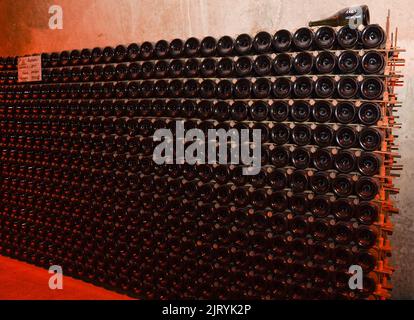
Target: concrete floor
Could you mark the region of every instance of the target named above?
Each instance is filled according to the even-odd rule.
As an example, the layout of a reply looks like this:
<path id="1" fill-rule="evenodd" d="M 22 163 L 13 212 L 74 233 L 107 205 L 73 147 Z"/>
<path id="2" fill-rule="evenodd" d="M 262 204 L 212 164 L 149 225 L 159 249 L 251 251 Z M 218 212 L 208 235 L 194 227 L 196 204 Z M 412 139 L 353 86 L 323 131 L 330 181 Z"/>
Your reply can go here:
<path id="1" fill-rule="evenodd" d="M 129 300 L 129 297 L 110 291 L 104 289 L 69 277 L 63 277 L 63 290 L 51 290 L 48 286 L 50 275 L 47 270 L 40 268 L 18 261 L 6 257 L 0 256 L 0 300 Z"/>
<path id="2" fill-rule="evenodd" d="M 50 0 L 33 0 L 29 2 L 9 0 L 1 0 L 0 5 L 0 55 L 21 55 L 39 52 L 88 47 L 114 45 L 121 43 L 140 42 L 144 40 L 155 41 L 161 39 L 186 38 L 190 36 L 202 37 L 207 35 L 220 36 L 227 34 L 232 36 L 246 32 L 252 34 L 260 30 L 272 31 L 282 28 L 293 30 L 306 24 L 310 20 L 327 17 L 343 7 L 356 4 L 354 0 L 192 0 L 63 0 L 52 2 L 63 6 L 63 30 L 49 30 L 48 25 Z M 366 0 L 362 2 L 369 6 L 371 13 L 371 22 L 380 24 L 384 26 L 387 9 L 391 9 L 392 27 L 399 26 L 399 44 L 406 49 L 405 86 L 400 92 L 399 98 L 405 102 L 400 114 L 403 127 L 399 134 L 400 151 L 402 156 L 401 163 L 405 165 L 402 177 L 398 182 L 401 192 L 397 199 L 401 214 L 393 219 L 395 226 L 395 232 L 393 237 L 394 255 L 394 263 L 397 269 L 393 277 L 394 289 L 393 298 L 398 299 L 409 298 L 414 299 L 414 274 L 412 270 L 414 262 L 414 220 L 412 210 L 414 206 L 414 198 L 411 193 L 414 181 L 414 130 L 414 112 L 410 109 L 414 102 L 414 17 L 411 10 L 412 0 Z"/>

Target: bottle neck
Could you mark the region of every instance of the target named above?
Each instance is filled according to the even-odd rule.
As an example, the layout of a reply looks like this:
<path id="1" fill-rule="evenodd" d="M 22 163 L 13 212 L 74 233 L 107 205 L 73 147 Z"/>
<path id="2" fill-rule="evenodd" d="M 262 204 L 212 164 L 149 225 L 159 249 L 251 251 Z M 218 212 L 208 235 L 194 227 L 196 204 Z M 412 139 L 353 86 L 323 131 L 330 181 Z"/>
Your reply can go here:
<path id="1" fill-rule="evenodd" d="M 309 27 L 322 26 L 330 26 L 335 27 L 339 25 L 338 17 L 335 17 L 333 18 L 321 20 L 318 20 L 309 22 Z"/>

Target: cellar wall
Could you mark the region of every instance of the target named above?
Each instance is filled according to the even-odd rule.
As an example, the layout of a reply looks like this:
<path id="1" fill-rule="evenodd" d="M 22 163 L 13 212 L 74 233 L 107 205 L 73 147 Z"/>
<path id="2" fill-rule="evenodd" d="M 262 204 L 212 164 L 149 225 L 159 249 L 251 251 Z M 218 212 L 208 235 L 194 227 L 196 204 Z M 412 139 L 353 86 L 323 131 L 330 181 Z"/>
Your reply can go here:
<path id="1" fill-rule="evenodd" d="M 355 1 L 303 0 L 275 1 L 271 0 L 75 0 L 50 1 L 46 0 L 1 0 L 0 5 L 0 56 L 19 55 L 42 52 L 59 51 L 66 49 L 113 45 L 147 40 L 154 41 L 161 39 L 186 38 L 191 36 L 202 37 L 208 35 L 220 37 L 225 34 L 233 36 L 244 32 L 253 34 L 260 30 L 272 31 L 282 28 L 293 30 L 306 24 L 309 20 L 328 16 L 340 8 L 355 4 Z M 399 98 L 405 103 L 399 114 L 403 128 L 398 132 L 402 162 L 405 166 L 402 177 L 397 182 L 397 186 L 402 188 L 396 202 L 402 213 L 393 218 L 395 229 L 393 240 L 393 260 L 398 269 L 393 276 L 394 289 L 393 298 L 414 298 L 414 273 L 411 268 L 414 264 L 414 215 L 412 211 L 414 200 L 412 195 L 414 176 L 414 151 L 412 147 L 414 140 L 414 114 L 409 107 L 414 104 L 414 85 L 413 81 L 414 59 L 414 20 L 410 6 L 412 2 L 408 0 L 391 1 L 375 0 L 365 0 L 371 11 L 372 22 L 385 26 L 386 9 L 391 9 L 392 27 L 399 26 L 398 43 L 408 51 L 402 56 L 406 59 L 405 76 L 405 86 L 399 93 Z M 54 4 L 62 5 L 63 11 L 63 30 L 50 30 L 48 26 L 49 15 L 48 8 Z"/>

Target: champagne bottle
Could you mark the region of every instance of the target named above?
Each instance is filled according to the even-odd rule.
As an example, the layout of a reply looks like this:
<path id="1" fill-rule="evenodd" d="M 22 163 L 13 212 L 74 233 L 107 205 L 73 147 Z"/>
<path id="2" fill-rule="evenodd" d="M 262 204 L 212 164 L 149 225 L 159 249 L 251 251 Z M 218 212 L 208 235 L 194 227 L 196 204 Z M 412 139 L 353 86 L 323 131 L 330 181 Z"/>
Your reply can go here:
<path id="1" fill-rule="evenodd" d="M 349 25 L 354 24 L 357 20 L 363 25 L 368 25 L 370 21 L 370 15 L 368 6 L 364 5 L 359 6 L 350 7 L 340 10 L 336 13 L 328 18 L 322 20 L 318 20 L 309 22 L 310 27 L 316 26 L 320 26 L 325 25 L 333 27 Z"/>
<path id="2" fill-rule="evenodd" d="M 238 36 L 235 41 L 235 50 L 238 54 L 243 55 L 250 53 L 250 52 L 252 48 L 252 38 L 247 34 L 242 34 Z"/>
<path id="3" fill-rule="evenodd" d="M 272 85 L 272 92 L 274 97 L 278 99 L 285 99 L 289 97 L 291 93 L 292 89 L 292 83 L 288 78 L 284 77 L 279 77 L 281 78 L 276 78 Z"/>
<path id="4" fill-rule="evenodd" d="M 308 120 L 310 116 L 311 110 L 309 103 L 305 101 L 296 100 L 291 107 L 290 116 L 294 122 L 304 122 Z"/>
<path id="5" fill-rule="evenodd" d="M 302 99 L 308 98 L 312 95 L 314 88 L 314 84 L 311 78 L 306 76 L 297 77 L 293 85 L 293 90 L 294 94 L 297 98 Z"/>
<path id="6" fill-rule="evenodd" d="M 330 145 L 331 145 L 334 135 L 333 129 L 330 126 L 321 124 L 322 125 L 317 125 L 315 129 L 313 131 L 313 139 L 315 142 L 315 144 L 321 147 L 326 147 Z"/>
<path id="7" fill-rule="evenodd" d="M 310 177 L 310 185 L 312 190 L 317 194 L 324 194 L 329 192 L 331 187 L 331 180 L 329 174 L 325 172 L 321 171 L 314 174 Z"/>
<path id="8" fill-rule="evenodd" d="M 363 176 L 359 178 L 355 186 L 355 191 L 358 196 L 363 200 L 365 201 L 374 199 L 377 194 L 379 190 L 379 185 L 376 179 L 375 178 Z"/>
<path id="9" fill-rule="evenodd" d="M 260 54 L 265 53 L 269 51 L 272 45 L 272 36 L 267 32 L 264 31 L 257 33 L 254 38 L 252 44 L 254 51 L 258 54 Z"/>
<path id="10" fill-rule="evenodd" d="M 378 73 L 383 69 L 385 64 L 384 60 L 384 56 L 380 52 L 374 51 L 369 51 L 364 54 L 361 60 L 361 66 L 365 74 L 374 74 Z"/>
<path id="11" fill-rule="evenodd" d="M 293 43 L 298 50 L 309 50 L 311 47 L 313 43 L 314 39 L 314 34 L 312 30 L 308 28 L 304 27 L 295 31 L 294 35 L 293 36 Z"/>
<path id="12" fill-rule="evenodd" d="M 308 52 L 299 52 L 294 59 L 293 64 L 293 66 L 297 74 L 306 74 L 310 73 L 313 67 L 314 61 L 313 56 Z"/>
<path id="13" fill-rule="evenodd" d="M 345 102 L 341 102 L 336 105 L 334 113 L 337 121 L 343 124 L 347 124 L 352 122 L 354 120 L 356 111 L 355 108 L 354 104 L 351 102 L 347 102 L 343 101 Z"/>
<path id="14" fill-rule="evenodd" d="M 359 142 L 359 144 L 364 150 L 371 151 L 377 150 L 381 145 L 382 140 L 382 136 L 381 132 L 374 128 L 369 127 L 365 127 L 359 134 L 358 138 Z"/>
<path id="15" fill-rule="evenodd" d="M 362 155 L 358 158 L 357 167 L 361 174 L 369 176 L 374 176 L 372 175 L 378 174 L 380 166 L 381 166 L 381 162 L 380 158 L 373 153 L 365 152 L 361 154 Z"/>
<path id="16" fill-rule="evenodd" d="M 353 191 L 353 185 L 354 187 L 353 181 L 349 175 L 345 174 L 340 174 L 334 178 L 332 182 L 332 188 L 335 194 L 339 197 L 348 197 Z"/>
<path id="17" fill-rule="evenodd" d="M 302 147 L 297 147 L 291 154 L 291 161 L 295 168 L 300 169 L 305 169 L 309 167 L 310 161 L 310 157 L 311 159 L 310 153 L 306 148 Z"/>
<path id="18" fill-rule="evenodd" d="M 358 109 L 358 118 L 361 123 L 365 125 L 374 125 L 380 120 L 381 116 L 381 110 L 378 104 L 376 103 L 363 103 Z"/>
<path id="19" fill-rule="evenodd" d="M 360 88 L 361 96 L 365 99 L 371 100 L 375 100 L 380 99 L 384 92 L 384 84 L 382 80 L 380 78 L 376 77 L 365 77 L 360 84 Z"/>
<path id="20" fill-rule="evenodd" d="M 342 49 L 349 49 L 354 48 L 357 44 L 359 39 L 359 35 L 358 30 L 347 25 L 345 26 L 344 26 L 338 31 L 337 36 L 337 41 L 339 45 Z"/>
<path id="21" fill-rule="evenodd" d="M 272 67 L 272 61 L 269 56 L 265 55 L 261 55 L 256 57 L 253 64 L 253 68 L 255 72 L 258 76 L 266 76 L 270 74 Z"/>
<path id="22" fill-rule="evenodd" d="M 315 94 L 318 98 L 325 99 L 332 97 L 334 95 L 335 91 L 336 84 L 333 78 L 328 76 L 321 76 L 320 78 L 319 76 L 315 83 Z"/>
<path id="23" fill-rule="evenodd" d="M 217 53 L 221 56 L 228 56 L 233 54 L 234 46 L 234 39 L 228 36 L 224 36 L 220 38 L 217 43 Z"/>
<path id="24" fill-rule="evenodd" d="M 292 43 L 292 35 L 288 30 L 282 29 L 283 30 L 278 30 L 274 35 L 272 41 L 272 45 L 273 49 L 277 52 L 282 52 L 289 51 L 290 48 Z"/>
<path id="25" fill-rule="evenodd" d="M 338 60 L 338 67 L 341 73 L 345 73 L 343 74 L 350 73 L 348 74 L 354 73 L 357 69 L 359 65 L 359 61 L 360 59 L 358 55 L 358 54 L 353 51 L 349 50 L 347 50 L 340 53 Z"/>
<path id="26" fill-rule="evenodd" d="M 378 25 L 373 24 L 371 25 L 367 25 L 363 30 L 361 34 L 361 40 L 364 48 L 377 48 L 381 47 L 384 43 L 386 38 L 384 30 Z"/>
<path id="27" fill-rule="evenodd" d="M 315 33 L 315 40 L 314 40 L 316 47 L 322 50 L 329 49 L 330 49 L 334 46 L 336 39 L 336 35 L 335 31 L 332 27 L 326 26 L 321 26 Z"/>
<path id="28" fill-rule="evenodd" d="M 206 36 L 201 42 L 200 48 L 200 52 L 202 56 L 212 56 L 215 54 L 217 46 L 217 42 L 216 39 L 210 36 Z"/>
<path id="29" fill-rule="evenodd" d="M 346 148 L 350 148 L 354 146 L 357 140 L 357 133 L 355 129 L 351 127 L 347 126 L 341 126 L 336 132 L 335 136 L 336 142 L 339 146 L 346 149 Z"/>
<path id="30" fill-rule="evenodd" d="M 292 59 L 290 55 L 288 54 L 278 54 L 274 60 L 273 65 L 273 69 L 276 75 L 285 75 L 290 73 L 292 66 Z"/>
<path id="31" fill-rule="evenodd" d="M 332 107 L 330 103 L 326 101 L 318 100 L 313 106 L 312 110 L 312 114 L 314 121 L 322 123 L 327 122 L 331 120 L 332 112 Z"/>
<path id="32" fill-rule="evenodd" d="M 337 57 L 332 53 L 328 51 L 321 51 L 317 56 L 315 60 L 315 67 L 317 72 L 323 74 L 327 74 L 332 73 L 336 65 L 337 61 Z"/>

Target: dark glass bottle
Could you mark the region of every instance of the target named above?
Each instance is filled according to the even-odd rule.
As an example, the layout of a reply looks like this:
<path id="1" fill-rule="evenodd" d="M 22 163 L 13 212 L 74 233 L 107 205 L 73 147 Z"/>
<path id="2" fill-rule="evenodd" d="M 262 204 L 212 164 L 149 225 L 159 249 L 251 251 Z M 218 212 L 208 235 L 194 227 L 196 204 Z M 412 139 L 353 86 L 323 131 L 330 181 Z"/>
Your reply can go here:
<path id="1" fill-rule="evenodd" d="M 359 144 L 364 150 L 371 151 L 377 150 L 380 148 L 382 140 L 382 135 L 378 129 L 373 128 L 369 127 L 365 127 L 360 133 L 359 131 L 358 141 L 359 139 Z"/>
<path id="2" fill-rule="evenodd" d="M 183 55 L 184 51 L 184 41 L 180 39 L 175 39 L 170 42 L 168 50 L 168 54 L 173 58 L 181 57 Z"/>
<path id="3" fill-rule="evenodd" d="M 373 247 L 377 242 L 378 236 L 378 231 L 375 227 L 371 226 L 359 226 L 355 231 L 355 238 L 358 239 L 358 245 L 363 248 L 366 249 Z"/>
<path id="4" fill-rule="evenodd" d="M 331 121 L 332 112 L 332 108 L 333 109 L 330 103 L 326 101 L 319 100 L 318 99 L 313 106 L 312 110 L 312 114 L 314 121 L 322 123 Z"/>
<path id="5" fill-rule="evenodd" d="M 353 181 L 349 175 L 344 174 L 340 174 L 334 178 L 332 182 L 332 188 L 335 194 L 339 197 L 347 197 L 352 194 L 353 190 Z"/>
<path id="6" fill-rule="evenodd" d="M 282 52 L 289 51 L 291 47 L 292 41 L 292 35 L 288 30 L 282 29 L 276 32 L 273 37 L 272 42 L 272 47 L 274 51 L 278 52 Z"/>
<path id="7" fill-rule="evenodd" d="M 311 201 L 310 206 L 310 210 L 312 214 L 316 217 L 321 218 L 326 217 L 330 214 L 331 210 L 331 204 L 328 197 L 327 197 L 323 195 L 316 195 Z"/>
<path id="8" fill-rule="evenodd" d="M 162 59 L 167 58 L 169 54 L 169 50 L 170 44 L 165 40 L 160 40 L 155 44 L 154 49 L 154 53 L 156 58 L 158 59 Z"/>
<path id="9" fill-rule="evenodd" d="M 206 36 L 201 42 L 200 48 L 200 52 L 202 56 L 212 56 L 216 53 L 217 43 L 216 39 L 210 36 Z"/>
<path id="10" fill-rule="evenodd" d="M 276 75 L 286 75 L 290 73 L 292 66 L 292 57 L 288 54 L 278 54 L 274 60 L 273 65 L 273 69 Z"/>
<path id="11" fill-rule="evenodd" d="M 140 51 L 140 48 L 138 44 L 136 43 L 131 43 L 127 48 L 127 60 L 130 61 L 134 61 L 138 59 Z"/>
<path id="12" fill-rule="evenodd" d="M 330 145 L 331 145 L 333 139 L 334 133 L 333 129 L 330 126 L 326 125 L 317 125 L 315 129 L 313 131 L 313 139 L 315 142 L 315 144 L 321 147 L 326 147 Z"/>
<path id="13" fill-rule="evenodd" d="M 331 16 L 325 19 L 310 22 L 308 26 L 316 26 L 325 25 L 335 27 L 339 26 L 350 25 L 359 18 L 362 25 L 368 25 L 370 22 L 370 16 L 369 9 L 367 5 L 360 5 L 362 6 L 349 7 L 342 9 Z"/>
<path id="14" fill-rule="evenodd" d="M 292 88 L 292 83 L 289 79 L 284 77 L 280 77 L 275 80 L 272 85 L 272 92 L 274 97 L 278 99 L 284 99 L 288 98 L 291 94 Z"/>
<path id="15" fill-rule="evenodd" d="M 381 161 L 379 157 L 373 153 L 365 152 L 361 154 L 361 155 L 358 159 L 358 161 L 357 166 L 360 173 L 364 175 L 371 176 L 378 174 L 380 166 L 381 166 Z"/>
<path id="16" fill-rule="evenodd" d="M 81 62 L 81 52 L 80 54 L 79 50 L 72 50 L 70 53 L 70 64 L 75 66 L 80 64 Z"/>
<path id="17" fill-rule="evenodd" d="M 302 192 L 308 189 L 308 176 L 305 170 L 295 170 L 292 174 L 290 178 L 290 184 L 293 192 Z"/>
<path id="18" fill-rule="evenodd" d="M 295 47 L 299 50 L 309 50 L 311 47 L 314 41 L 314 34 L 312 30 L 304 27 L 297 30 L 296 30 L 293 36 L 293 43 Z"/>
<path id="19" fill-rule="evenodd" d="M 291 161 L 294 167 L 298 169 L 305 169 L 309 167 L 311 157 L 310 153 L 306 148 L 302 147 L 297 147 L 291 154 Z"/>
<path id="20" fill-rule="evenodd" d="M 358 30 L 347 25 L 348 26 L 343 26 L 337 33 L 337 41 L 339 46 L 343 49 L 349 49 L 354 48 L 357 44 L 359 39 L 359 35 Z"/>
<path id="21" fill-rule="evenodd" d="M 293 61 L 293 66 L 297 74 L 307 74 L 311 72 L 313 67 L 314 62 L 314 58 L 313 55 L 308 52 L 301 52 L 296 55 L 296 56 Z"/>
<path id="22" fill-rule="evenodd" d="M 321 51 L 317 56 L 315 60 L 315 67 L 317 72 L 323 74 L 327 74 L 332 73 L 335 67 L 337 62 L 337 58 L 334 54 L 329 51 Z"/>
<path id="23" fill-rule="evenodd" d="M 235 101 L 231 106 L 231 118 L 236 121 L 245 121 L 248 115 L 248 107 L 244 102 L 240 101 Z"/>
<path id="24" fill-rule="evenodd" d="M 273 165 L 277 168 L 282 168 L 288 165 L 290 158 L 290 153 L 288 149 L 282 146 L 280 146 L 275 148 L 270 151 L 270 160 Z"/>
<path id="25" fill-rule="evenodd" d="M 253 63 L 250 57 L 242 57 L 238 58 L 235 64 L 235 71 L 238 76 L 242 77 L 250 75 L 253 69 Z"/>
<path id="26" fill-rule="evenodd" d="M 269 108 L 267 104 L 263 101 L 256 101 L 249 107 L 249 111 L 250 117 L 253 121 L 265 121 L 268 115 L 268 110 Z"/>
<path id="27" fill-rule="evenodd" d="M 319 76 L 315 83 L 315 88 L 314 90 L 316 97 L 323 99 L 331 98 L 335 93 L 335 90 L 336 84 L 333 78 L 328 76 L 321 76 L 320 78 Z"/>
<path id="28" fill-rule="evenodd" d="M 240 79 L 238 80 L 237 80 L 234 86 L 234 95 L 236 98 L 243 99 L 249 98 L 252 90 L 252 85 L 250 80 L 246 79 Z"/>
<path id="29" fill-rule="evenodd" d="M 320 50 L 330 49 L 334 46 L 336 39 L 336 33 L 334 29 L 332 27 L 328 26 L 323 26 L 319 28 L 318 28 L 315 34 L 314 42 L 317 48 L 322 49 Z"/>
<path id="30" fill-rule="evenodd" d="M 199 68 L 200 72 L 203 77 L 213 77 L 216 71 L 216 60 L 211 58 L 205 58 L 201 63 Z"/>
<path id="31" fill-rule="evenodd" d="M 348 102 L 344 101 L 345 102 L 340 102 L 336 105 L 334 113 L 337 121 L 343 124 L 347 124 L 353 122 L 356 113 L 354 104 L 352 102 Z"/>
<path id="32" fill-rule="evenodd" d="M 307 125 L 302 124 L 298 124 L 297 126 L 296 124 L 292 131 L 292 142 L 300 146 L 310 144 L 312 136 L 311 130 L 309 126 Z"/>
<path id="33" fill-rule="evenodd" d="M 312 155 L 312 159 L 313 165 L 316 169 L 324 171 L 324 170 L 328 170 L 332 168 L 333 160 L 333 159 L 332 155 L 330 151 L 326 149 L 319 149 Z"/>
<path id="34" fill-rule="evenodd" d="M 205 80 L 201 82 L 199 92 L 200 96 L 205 99 L 209 99 L 213 98 L 216 94 L 216 83 L 212 80 Z"/>
<path id="35" fill-rule="evenodd" d="M 360 122 L 361 123 L 365 125 L 374 125 L 380 120 L 381 116 L 381 110 L 378 104 L 376 103 L 366 102 L 368 103 L 363 103 L 358 109 L 358 118 Z"/>
<path id="36" fill-rule="evenodd" d="M 360 59 L 358 54 L 356 52 L 349 50 L 347 50 L 340 53 L 338 60 L 338 68 L 341 73 L 345 74 L 350 73 L 348 74 L 354 73 L 357 69 L 358 68 Z"/>
<path id="37" fill-rule="evenodd" d="M 236 38 L 234 47 L 236 52 L 241 55 L 249 54 L 252 49 L 253 42 L 251 37 L 247 34 L 241 34 Z"/>
<path id="38" fill-rule="evenodd" d="M 139 55 L 141 59 L 145 60 L 150 59 L 153 57 L 154 51 L 154 47 L 152 43 L 147 41 L 141 44 L 140 51 Z"/>
<path id="39" fill-rule="evenodd" d="M 371 25 L 367 25 L 363 30 L 361 34 L 361 38 L 362 44 L 364 48 L 378 48 L 382 46 L 385 41 L 386 36 L 384 31 L 379 25 L 373 24 Z"/>
<path id="40" fill-rule="evenodd" d="M 331 187 L 331 179 L 328 173 L 326 172 L 321 171 L 314 174 L 310 177 L 310 185 L 312 190 L 317 194 L 324 194 L 329 192 Z"/>
<path id="41" fill-rule="evenodd" d="M 314 87 L 313 80 L 309 77 L 304 76 L 296 78 L 296 79 L 293 85 L 293 91 L 296 97 L 300 99 L 303 99 L 308 98 L 312 95 Z"/>
<path id="42" fill-rule="evenodd" d="M 70 52 L 68 51 L 62 51 L 59 56 L 59 65 L 62 66 L 66 66 L 70 64 Z"/>
<path id="43" fill-rule="evenodd" d="M 291 107 L 290 116 L 294 122 L 303 122 L 308 120 L 310 116 L 311 112 L 311 108 L 309 104 L 305 101 L 303 101 L 297 100 L 299 101 L 295 101 Z"/>
<path id="44" fill-rule="evenodd" d="M 288 142 L 290 137 L 290 129 L 287 125 L 282 123 L 278 123 L 272 128 L 271 133 L 271 137 L 273 142 L 279 145 L 280 145 L 284 144 Z"/>
<path id="45" fill-rule="evenodd" d="M 358 92 L 358 84 L 355 78 L 347 76 L 345 76 L 340 78 L 340 79 L 337 83 L 337 92 L 339 97 L 343 99 L 350 99 L 355 98 Z"/>
<path id="46" fill-rule="evenodd" d="M 126 60 L 127 58 L 127 47 L 126 47 L 122 45 L 118 45 L 114 50 L 114 61 L 117 62 L 122 62 Z"/>
<path id="47" fill-rule="evenodd" d="M 234 46 L 234 39 L 229 36 L 224 36 L 220 38 L 217 43 L 217 53 L 221 56 L 228 56 L 233 54 Z"/>
<path id="48" fill-rule="evenodd" d="M 382 69 L 383 70 L 385 63 L 384 59 L 384 55 L 377 51 L 372 50 L 365 53 L 362 57 L 361 62 L 361 66 L 365 74 L 375 74 L 380 73 Z"/>
<path id="49" fill-rule="evenodd" d="M 356 159 L 354 153 L 350 151 L 346 150 L 340 150 L 335 156 L 334 161 L 334 165 L 336 169 L 340 172 L 344 173 L 348 173 L 354 170 L 356 162 Z"/>
<path id="50" fill-rule="evenodd" d="M 373 100 L 380 99 L 384 92 L 384 84 L 382 80 L 380 78 L 376 77 L 365 77 L 360 84 L 360 89 L 361 95 L 364 99 Z"/>
<path id="51" fill-rule="evenodd" d="M 351 127 L 347 126 L 341 126 L 336 132 L 335 138 L 338 145 L 339 146 L 343 148 L 350 148 L 354 146 L 357 140 L 357 133 L 355 129 Z"/>
<path id="52" fill-rule="evenodd" d="M 184 45 L 184 52 L 187 57 L 193 57 L 198 55 L 200 48 L 200 40 L 194 37 L 190 37 L 192 38 L 187 39 Z"/>
<path id="53" fill-rule="evenodd" d="M 256 57 L 253 64 L 253 68 L 255 72 L 258 76 L 264 76 L 269 75 L 272 69 L 272 61 L 269 56 L 265 55 L 261 55 Z"/>
<path id="54" fill-rule="evenodd" d="M 219 60 L 217 64 L 216 69 L 218 77 L 222 77 L 224 78 L 233 76 L 234 68 L 234 61 L 230 58 L 223 58 Z"/>
<path id="55" fill-rule="evenodd" d="M 253 40 L 252 45 L 255 52 L 255 53 L 260 54 L 265 53 L 269 51 L 272 45 L 272 36 L 267 32 L 264 31 L 257 33 Z"/>
<path id="56" fill-rule="evenodd" d="M 377 179 L 371 177 L 367 177 L 363 176 L 364 177 L 360 177 L 356 183 L 355 187 L 355 191 L 356 193 L 361 199 L 366 201 L 374 199 L 377 194 L 379 190 L 379 185 Z"/>
<path id="57" fill-rule="evenodd" d="M 355 216 L 360 223 L 370 225 L 377 221 L 379 215 L 378 208 L 375 204 L 368 202 L 363 201 L 358 204 L 358 205 L 356 209 Z"/>
<path id="58" fill-rule="evenodd" d="M 115 52 L 114 48 L 108 46 L 104 48 L 102 52 L 102 58 L 104 63 L 108 63 L 113 62 L 115 54 Z"/>
<path id="59" fill-rule="evenodd" d="M 341 198 L 334 201 L 334 202 L 332 206 L 332 212 L 337 219 L 339 220 L 348 221 L 353 218 L 354 206 L 352 201 L 346 198 Z"/>
<path id="60" fill-rule="evenodd" d="M 253 96 L 257 99 L 263 99 L 269 97 L 272 89 L 272 84 L 269 79 L 265 78 L 259 78 L 253 83 L 252 90 Z"/>

